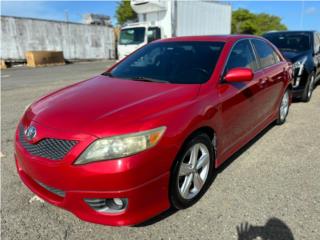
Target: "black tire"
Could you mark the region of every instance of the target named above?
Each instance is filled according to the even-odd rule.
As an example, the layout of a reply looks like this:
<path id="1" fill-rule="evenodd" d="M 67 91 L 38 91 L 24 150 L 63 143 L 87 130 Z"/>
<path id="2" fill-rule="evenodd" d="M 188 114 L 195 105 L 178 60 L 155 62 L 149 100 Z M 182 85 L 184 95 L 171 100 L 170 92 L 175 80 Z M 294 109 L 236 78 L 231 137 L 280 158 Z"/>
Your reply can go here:
<path id="1" fill-rule="evenodd" d="M 302 102 L 309 102 L 310 100 L 311 99 L 315 84 L 315 73 L 313 72 L 309 75 L 307 83 L 303 92 L 301 99 Z"/>
<path id="2" fill-rule="evenodd" d="M 281 125 L 285 123 L 286 121 L 287 116 L 289 112 L 291 97 L 291 92 L 288 88 L 284 93 L 281 99 L 278 109 L 278 116 L 276 122 L 277 125 Z M 282 104 L 284 100 L 284 99 L 287 95 L 288 99 L 288 105 L 286 113 L 284 115 L 281 111 Z"/>
<path id="3" fill-rule="evenodd" d="M 214 175 L 214 151 L 212 143 L 210 139 L 207 134 L 201 133 L 197 133 L 189 140 L 185 143 L 178 155 L 174 165 L 171 172 L 169 196 L 171 203 L 172 207 L 179 209 L 184 209 L 189 207 L 196 203 L 203 195 L 205 193 L 212 182 Z M 182 162 L 186 160 L 186 157 L 194 146 L 200 146 L 207 148 L 209 155 L 209 163 L 208 170 L 205 181 L 203 183 L 201 190 L 193 197 L 189 199 L 184 198 L 180 192 L 179 187 L 180 182 L 183 177 L 179 176 L 179 172 Z M 201 151 L 200 159 L 202 155 L 202 150 L 198 150 L 198 155 Z M 195 172 L 199 170 L 194 169 Z M 192 186 L 195 188 L 195 185 Z M 200 167 L 200 171 L 202 171 Z M 191 152 L 190 157 L 191 159 Z"/>

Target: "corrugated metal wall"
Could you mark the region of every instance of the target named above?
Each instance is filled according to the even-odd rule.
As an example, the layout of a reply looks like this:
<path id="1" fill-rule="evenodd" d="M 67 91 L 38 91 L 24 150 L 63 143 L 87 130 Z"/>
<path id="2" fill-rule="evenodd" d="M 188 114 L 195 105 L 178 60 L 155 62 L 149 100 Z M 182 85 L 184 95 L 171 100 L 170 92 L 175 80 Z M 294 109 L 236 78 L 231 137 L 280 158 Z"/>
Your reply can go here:
<path id="1" fill-rule="evenodd" d="M 199 35 L 230 34 L 231 30 L 231 6 L 224 4 L 212 2 L 199 1 L 195 3 L 194 1 L 177 1 L 177 36 L 187 36 L 191 33 L 194 35 Z"/>
<path id="2" fill-rule="evenodd" d="M 100 26 L 71 23 L 23 18 L 1 16 L 1 41 L 2 45 L 1 50 L 1 59 L 13 59 L 17 60 L 21 59 L 25 59 L 24 53 L 27 51 L 36 50 L 48 50 L 63 51 L 65 59 L 108 59 L 114 57 L 114 33 L 112 28 L 105 26 Z"/>

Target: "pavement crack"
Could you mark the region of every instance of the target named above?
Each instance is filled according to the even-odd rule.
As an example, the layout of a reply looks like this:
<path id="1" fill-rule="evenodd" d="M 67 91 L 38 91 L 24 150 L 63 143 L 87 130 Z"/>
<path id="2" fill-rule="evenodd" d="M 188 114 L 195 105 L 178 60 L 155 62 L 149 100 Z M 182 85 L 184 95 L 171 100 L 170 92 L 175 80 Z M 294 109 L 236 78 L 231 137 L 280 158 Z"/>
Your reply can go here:
<path id="1" fill-rule="evenodd" d="M 67 240 L 69 236 L 69 234 L 70 226 L 68 225 L 69 226 L 65 229 L 64 234 L 64 238 L 62 239 Z"/>

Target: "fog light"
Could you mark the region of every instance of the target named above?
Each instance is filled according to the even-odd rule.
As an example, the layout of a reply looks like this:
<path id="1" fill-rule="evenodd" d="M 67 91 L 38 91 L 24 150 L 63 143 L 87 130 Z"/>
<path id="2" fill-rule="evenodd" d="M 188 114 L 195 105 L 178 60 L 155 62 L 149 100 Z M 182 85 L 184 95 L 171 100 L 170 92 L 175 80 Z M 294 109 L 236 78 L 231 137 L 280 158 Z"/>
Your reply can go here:
<path id="1" fill-rule="evenodd" d="M 128 203 L 128 199 L 126 198 L 122 198 L 102 199 L 98 199 L 94 198 L 96 199 L 84 199 L 84 200 L 90 207 L 99 212 L 112 213 L 116 213 L 124 211 L 126 208 Z"/>
<path id="2" fill-rule="evenodd" d="M 121 208 L 123 208 L 124 202 L 122 199 L 118 198 L 114 198 L 113 200 L 115 204 Z"/>

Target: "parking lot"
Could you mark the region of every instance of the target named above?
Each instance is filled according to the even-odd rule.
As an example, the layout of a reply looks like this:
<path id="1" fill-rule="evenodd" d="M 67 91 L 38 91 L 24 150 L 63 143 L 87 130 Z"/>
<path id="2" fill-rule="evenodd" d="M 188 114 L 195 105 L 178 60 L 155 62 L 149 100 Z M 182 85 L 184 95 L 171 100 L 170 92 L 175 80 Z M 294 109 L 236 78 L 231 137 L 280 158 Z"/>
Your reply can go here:
<path id="1" fill-rule="evenodd" d="M 271 126 L 225 163 L 210 189 L 198 203 L 187 210 L 175 212 L 170 211 L 141 225 L 133 227 L 109 227 L 83 222 L 68 212 L 38 200 L 21 182 L 16 172 L 13 156 L 13 139 L 15 128 L 26 105 L 48 92 L 101 73 L 111 62 L 100 62 L 78 63 L 62 66 L 32 69 L 21 67 L 3 70 L 1 74 L 2 93 L 1 164 L 1 209 L 2 239 L 168 239 L 206 239 L 227 240 L 231 239 L 246 240 L 256 239 L 285 240 L 318 240 L 320 235 L 320 92 L 320 86 L 315 90 L 310 103 L 294 103 L 291 107 L 287 123 L 281 126 Z M 246 222 L 251 226 L 247 233 Z"/>

